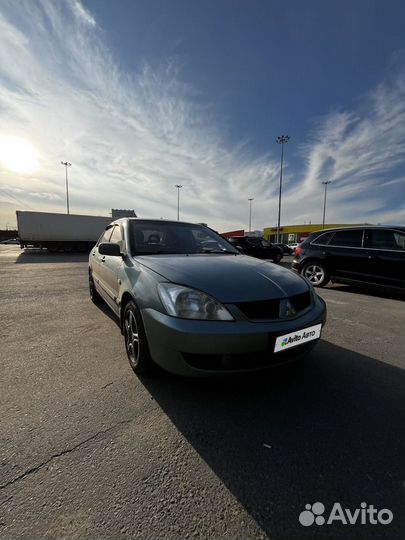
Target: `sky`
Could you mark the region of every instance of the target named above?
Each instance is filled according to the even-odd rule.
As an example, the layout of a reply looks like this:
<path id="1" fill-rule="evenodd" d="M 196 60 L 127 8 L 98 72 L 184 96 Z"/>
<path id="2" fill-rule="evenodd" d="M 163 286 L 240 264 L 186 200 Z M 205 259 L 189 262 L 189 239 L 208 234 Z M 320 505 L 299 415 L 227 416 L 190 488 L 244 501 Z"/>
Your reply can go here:
<path id="1" fill-rule="evenodd" d="M 180 217 L 184 221 L 204 222 L 220 232 L 249 227 L 249 197 L 252 201 L 252 229 L 260 229 L 277 224 L 281 148 L 275 139 L 284 133 L 290 136 L 284 155 L 281 225 L 322 222 L 324 180 L 329 180 L 326 221 L 330 223 L 404 223 L 404 5 L 402 0 L 292 0 L 284 3 L 271 0 L 0 0 L 0 228 L 15 226 L 15 210 L 66 212 L 65 170 L 60 160 L 72 162 L 69 172 L 70 213 L 108 215 L 112 208 L 134 208 L 139 217 L 177 219 L 177 184 L 181 184 Z"/>

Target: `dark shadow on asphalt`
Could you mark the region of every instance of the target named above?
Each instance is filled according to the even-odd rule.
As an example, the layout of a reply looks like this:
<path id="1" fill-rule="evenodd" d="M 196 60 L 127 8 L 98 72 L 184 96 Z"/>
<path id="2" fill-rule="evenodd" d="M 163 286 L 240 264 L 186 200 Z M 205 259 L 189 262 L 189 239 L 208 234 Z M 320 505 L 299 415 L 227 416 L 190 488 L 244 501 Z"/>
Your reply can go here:
<path id="1" fill-rule="evenodd" d="M 100 300 L 95 303 L 96 307 L 105 315 L 109 318 L 120 328 L 120 323 L 119 319 L 115 314 L 103 300 Z"/>
<path id="2" fill-rule="evenodd" d="M 403 371 L 381 362 L 322 340 L 304 363 L 264 375 L 217 380 L 178 378 L 162 373 L 156 378 L 142 379 L 142 382 L 181 433 L 271 539 L 300 540 L 310 539 L 391 540 L 403 538 L 403 492 L 405 441 L 404 429 L 405 421 Z M 329 512 L 334 502 L 340 502 L 344 508 L 357 509 L 363 501 L 378 508 L 389 508 L 395 515 L 391 525 L 346 525 L 338 524 L 304 527 L 299 524 L 298 517 L 305 504 L 321 501 Z"/>
<path id="3" fill-rule="evenodd" d="M 88 262 L 89 253 L 70 252 L 50 253 L 46 250 L 32 249 L 25 249 L 17 258 L 15 262 L 17 264 L 47 263 L 49 264 L 58 263 L 67 263 Z"/>

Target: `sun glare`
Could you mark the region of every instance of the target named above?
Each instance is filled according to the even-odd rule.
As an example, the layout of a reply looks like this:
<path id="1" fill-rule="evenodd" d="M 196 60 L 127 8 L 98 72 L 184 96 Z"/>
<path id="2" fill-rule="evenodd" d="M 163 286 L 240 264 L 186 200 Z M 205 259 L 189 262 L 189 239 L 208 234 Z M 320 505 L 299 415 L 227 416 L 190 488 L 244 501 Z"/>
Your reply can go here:
<path id="1" fill-rule="evenodd" d="M 16 136 L 0 136 L 0 163 L 9 171 L 21 173 L 32 173 L 36 171 L 38 167 L 38 158 L 37 153 L 33 145 L 23 138 Z"/>

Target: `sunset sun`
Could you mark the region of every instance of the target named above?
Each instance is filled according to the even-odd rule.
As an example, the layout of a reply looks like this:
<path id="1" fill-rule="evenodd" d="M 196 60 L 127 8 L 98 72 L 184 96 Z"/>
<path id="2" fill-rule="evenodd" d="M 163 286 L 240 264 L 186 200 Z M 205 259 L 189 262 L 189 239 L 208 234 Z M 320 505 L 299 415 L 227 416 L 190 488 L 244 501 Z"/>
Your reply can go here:
<path id="1" fill-rule="evenodd" d="M 32 173 L 36 171 L 38 167 L 38 158 L 37 153 L 33 145 L 23 138 L 16 136 L 0 136 L 0 162 L 3 167 L 10 171 L 20 173 Z"/>

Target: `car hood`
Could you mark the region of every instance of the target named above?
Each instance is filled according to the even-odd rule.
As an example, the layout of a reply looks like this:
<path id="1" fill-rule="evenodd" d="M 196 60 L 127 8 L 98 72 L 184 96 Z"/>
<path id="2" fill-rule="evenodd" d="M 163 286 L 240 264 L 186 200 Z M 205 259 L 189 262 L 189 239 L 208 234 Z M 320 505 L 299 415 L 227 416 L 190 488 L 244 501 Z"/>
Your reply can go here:
<path id="1" fill-rule="evenodd" d="M 266 299 L 287 297 L 307 291 L 309 286 L 303 277 L 285 268 L 266 261 L 261 261 L 252 257 L 241 255 L 192 254 L 194 255 L 165 255 L 139 256 L 135 259 L 141 264 L 159 274 L 168 281 L 197 289 L 206 293 L 225 303 L 262 300 Z"/>

